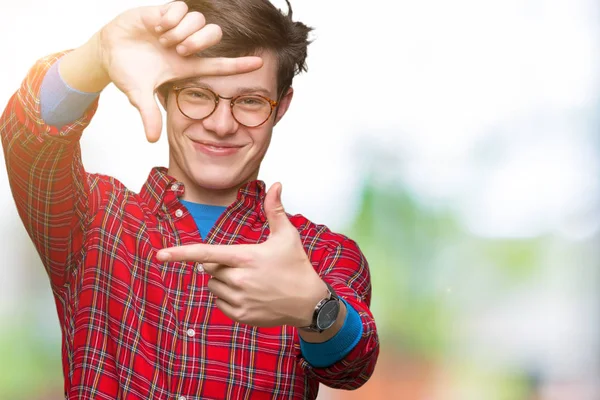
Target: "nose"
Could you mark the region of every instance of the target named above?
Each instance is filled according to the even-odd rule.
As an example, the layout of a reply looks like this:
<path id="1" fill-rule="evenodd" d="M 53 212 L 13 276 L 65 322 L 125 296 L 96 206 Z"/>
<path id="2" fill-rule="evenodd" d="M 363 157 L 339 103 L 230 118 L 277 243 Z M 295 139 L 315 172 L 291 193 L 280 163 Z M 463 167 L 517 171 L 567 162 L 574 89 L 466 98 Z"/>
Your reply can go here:
<path id="1" fill-rule="evenodd" d="M 215 135 L 223 137 L 234 134 L 239 129 L 239 123 L 234 118 L 231 111 L 230 101 L 221 99 L 218 104 L 214 112 L 208 117 L 203 120 L 204 128 L 214 133 Z"/>

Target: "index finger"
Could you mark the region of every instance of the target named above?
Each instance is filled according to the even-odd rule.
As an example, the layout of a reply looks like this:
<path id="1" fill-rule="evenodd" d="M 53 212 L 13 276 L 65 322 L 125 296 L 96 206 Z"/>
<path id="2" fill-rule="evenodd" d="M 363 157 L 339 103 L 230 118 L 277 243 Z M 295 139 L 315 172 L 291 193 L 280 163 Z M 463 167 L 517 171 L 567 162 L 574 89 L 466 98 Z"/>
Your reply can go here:
<path id="1" fill-rule="evenodd" d="M 180 21 L 188 11 L 188 7 L 186 3 L 182 1 L 173 1 L 162 5 L 140 7 L 141 15 L 141 20 L 148 32 L 155 33 L 163 32 L 170 29 Z"/>
<path id="2" fill-rule="evenodd" d="M 205 263 L 213 263 L 224 264 L 233 267 L 241 266 L 249 261 L 249 245 L 221 245 L 193 244 L 162 249 L 157 254 L 157 259 L 163 262 L 167 261 L 172 262 L 181 261 L 185 261 Z"/>
<path id="3" fill-rule="evenodd" d="M 253 71 L 262 67 L 263 61 L 261 57 L 255 56 L 248 56 L 228 58 L 229 57 L 199 57 L 194 55 L 186 57 L 186 66 L 184 71 L 182 71 L 185 76 L 181 78 L 200 76 L 220 76 L 241 74 Z"/>

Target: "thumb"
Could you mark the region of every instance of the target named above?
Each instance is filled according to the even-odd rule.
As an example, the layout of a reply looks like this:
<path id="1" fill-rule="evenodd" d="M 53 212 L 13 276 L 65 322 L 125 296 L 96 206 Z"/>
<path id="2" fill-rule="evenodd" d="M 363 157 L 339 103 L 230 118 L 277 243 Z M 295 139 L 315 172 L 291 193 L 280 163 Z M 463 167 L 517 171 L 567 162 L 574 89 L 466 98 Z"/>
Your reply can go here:
<path id="1" fill-rule="evenodd" d="M 281 195 L 282 187 L 281 183 L 276 183 L 271 186 L 266 195 L 264 207 L 266 216 L 271 230 L 271 234 L 273 234 L 284 229 L 290 222 L 281 201 Z"/>
<path id="2" fill-rule="evenodd" d="M 147 140 L 152 143 L 157 141 L 160 137 L 162 129 L 162 116 L 154 95 L 154 91 L 150 89 L 151 90 L 138 90 L 128 93 L 128 97 L 132 105 L 137 108 L 141 116 Z"/>

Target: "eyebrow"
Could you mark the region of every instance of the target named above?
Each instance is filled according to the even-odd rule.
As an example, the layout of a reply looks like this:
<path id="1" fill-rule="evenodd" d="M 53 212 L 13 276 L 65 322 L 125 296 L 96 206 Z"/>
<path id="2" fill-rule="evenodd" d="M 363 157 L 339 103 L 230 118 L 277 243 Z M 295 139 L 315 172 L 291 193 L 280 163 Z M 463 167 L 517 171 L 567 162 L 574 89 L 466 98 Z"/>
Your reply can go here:
<path id="1" fill-rule="evenodd" d="M 272 96 L 269 90 L 261 86 L 254 86 L 250 87 L 245 87 L 237 88 L 233 96 L 241 95 L 245 94 L 258 93 L 262 94 L 268 97 Z M 191 85 L 209 89 L 215 91 L 209 84 L 203 82 L 197 78 L 191 78 L 181 81 L 179 85 L 183 86 Z"/>

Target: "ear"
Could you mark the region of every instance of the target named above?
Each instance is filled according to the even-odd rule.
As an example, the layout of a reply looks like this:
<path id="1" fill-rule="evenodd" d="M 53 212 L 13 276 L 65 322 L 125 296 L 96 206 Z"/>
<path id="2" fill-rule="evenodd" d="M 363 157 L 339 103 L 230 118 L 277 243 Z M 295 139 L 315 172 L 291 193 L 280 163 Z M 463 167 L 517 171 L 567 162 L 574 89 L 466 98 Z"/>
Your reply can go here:
<path id="1" fill-rule="evenodd" d="M 276 111 L 276 115 L 274 125 L 276 125 L 283 117 L 287 111 L 291 103 L 293 97 L 294 91 L 291 86 L 281 98 L 277 107 Z"/>

